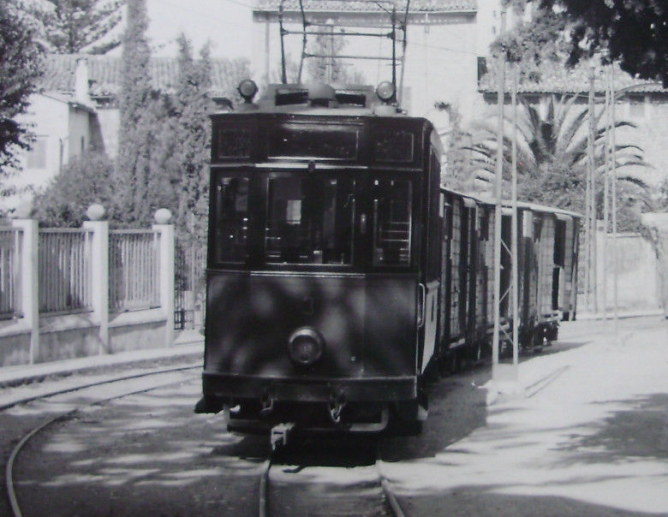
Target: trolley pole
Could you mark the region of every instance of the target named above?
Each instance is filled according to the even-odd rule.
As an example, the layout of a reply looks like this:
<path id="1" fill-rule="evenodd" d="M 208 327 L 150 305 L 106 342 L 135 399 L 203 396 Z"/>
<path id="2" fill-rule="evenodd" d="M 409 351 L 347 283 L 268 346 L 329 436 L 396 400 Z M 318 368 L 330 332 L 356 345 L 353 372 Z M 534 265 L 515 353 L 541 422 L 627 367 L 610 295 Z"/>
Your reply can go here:
<path id="1" fill-rule="evenodd" d="M 500 272 L 501 261 L 502 213 L 502 187 L 504 127 L 505 79 L 505 57 L 502 52 L 498 57 L 497 63 L 498 71 L 498 92 L 497 96 L 498 122 L 496 168 L 494 189 L 495 195 L 494 246 L 494 291 L 493 295 L 494 313 L 494 324 L 492 348 L 493 361 L 492 370 L 492 377 L 494 381 L 499 381 L 499 355 L 500 319 L 501 291 L 500 293 L 501 271 Z M 504 34 L 506 10 L 501 9 L 501 27 L 500 34 Z"/>

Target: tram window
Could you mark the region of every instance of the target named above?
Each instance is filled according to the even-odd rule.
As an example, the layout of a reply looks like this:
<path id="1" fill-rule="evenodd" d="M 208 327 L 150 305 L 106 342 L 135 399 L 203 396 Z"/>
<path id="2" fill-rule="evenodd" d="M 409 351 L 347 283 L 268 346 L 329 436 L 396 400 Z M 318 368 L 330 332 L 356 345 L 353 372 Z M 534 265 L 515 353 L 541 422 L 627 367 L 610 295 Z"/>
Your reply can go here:
<path id="1" fill-rule="evenodd" d="M 352 261 L 354 216 L 355 216 L 354 181 L 349 179 L 280 177 L 269 179 L 267 221 L 265 231 L 265 258 L 267 263 L 280 264 L 285 263 L 339 265 L 350 265 Z"/>
<path id="2" fill-rule="evenodd" d="M 374 213 L 373 252 L 373 263 L 377 266 L 409 266 L 411 259 L 412 197 L 412 183 L 407 180 L 375 180 L 374 187 L 373 209 Z"/>
<path id="3" fill-rule="evenodd" d="M 248 178 L 238 177 L 221 177 L 216 184 L 214 192 L 215 196 L 215 213 L 214 226 L 215 237 L 214 258 L 215 262 L 245 262 L 248 256 L 248 200 L 249 182 Z"/>

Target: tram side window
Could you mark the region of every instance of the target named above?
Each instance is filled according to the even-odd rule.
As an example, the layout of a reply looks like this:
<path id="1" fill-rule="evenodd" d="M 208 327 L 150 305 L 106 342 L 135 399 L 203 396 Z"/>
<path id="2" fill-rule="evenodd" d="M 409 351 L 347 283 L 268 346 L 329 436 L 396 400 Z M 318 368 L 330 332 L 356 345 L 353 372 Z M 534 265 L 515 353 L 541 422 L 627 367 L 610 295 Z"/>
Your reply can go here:
<path id="1" fill-rule="evenodd" d="M 353 238 L 353 225 L 355 213 L 354 181 L 348 179 L 287 177 L 269 178 L 267 221 L 265 231 L 265 256 L 267 263 L 281 264 L 285 263 L 339 265 L 348 265 L 352 264 Z"/>
<path id="2" fill-rule="evenodd" d="M 215 234 L 215 240 L 214 261 L 219 262 L 245 262 L 248 256 L 248 202 L 249 182 L 248 178 L 238 177 L 221 177 L 215 186 L 215 226 L 213 230 Z"/>
<path id="3" fill-rule="evenodd" d="M 412 199 L 412 183 L 407 180 L 389 180 L 379 179 L 374 182 L 373 208 L 374 214 L 373 251 L 373 262 L 375 266 L 409 266 L 411 259 Z"/>

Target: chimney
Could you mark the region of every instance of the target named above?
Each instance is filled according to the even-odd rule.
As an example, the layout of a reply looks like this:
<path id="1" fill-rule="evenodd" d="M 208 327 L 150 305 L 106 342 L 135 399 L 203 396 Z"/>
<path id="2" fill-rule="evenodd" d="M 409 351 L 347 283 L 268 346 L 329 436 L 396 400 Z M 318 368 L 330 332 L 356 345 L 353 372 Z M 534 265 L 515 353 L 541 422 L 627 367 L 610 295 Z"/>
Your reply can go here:
<path id="1" fill-rule="evenodd" d="M 89 87 L 89 79 L 87 58 L 80 58 L 76 60 L 75 81 L 75 87 L 74 94 L 75 100 L 84 104 L 90 104 Z"/>

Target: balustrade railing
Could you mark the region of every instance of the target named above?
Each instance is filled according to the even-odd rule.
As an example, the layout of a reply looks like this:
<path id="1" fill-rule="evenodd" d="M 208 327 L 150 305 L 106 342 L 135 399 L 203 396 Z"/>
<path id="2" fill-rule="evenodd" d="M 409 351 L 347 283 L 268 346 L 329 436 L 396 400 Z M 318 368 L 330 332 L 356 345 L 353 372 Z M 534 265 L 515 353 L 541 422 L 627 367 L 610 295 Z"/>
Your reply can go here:
<path id="1" fill-rule="evenodd" d="M 83 312 L 92 310 L 91 289 L 91 273 L 89 257 L 90 236 L 91 232 L 84 229 L 42 229 L 39 233 L 38 261 L 39 295 L 39 312 L 45 314 Z"/>
<path id="2" fill-rule="evenodd" d="M 159 280 L 160 276 L 159 243 L 160 233 L 152 230 L 111 230 L 109 235 L 109 311 L 116 312 L 147 309 L 160 306 L 160 291 Z"/>
<path id="3" fill-rule="evenodd" d="M 20 254 L 20 248 L 21 230 L 16 228 L 0 228 L 0 320 L 7 319 L 20 315 L 18 313 L 20 305 L 19 294 L 21 292 L 20 283 L 20 269 L 21 265 Z"/>

